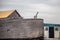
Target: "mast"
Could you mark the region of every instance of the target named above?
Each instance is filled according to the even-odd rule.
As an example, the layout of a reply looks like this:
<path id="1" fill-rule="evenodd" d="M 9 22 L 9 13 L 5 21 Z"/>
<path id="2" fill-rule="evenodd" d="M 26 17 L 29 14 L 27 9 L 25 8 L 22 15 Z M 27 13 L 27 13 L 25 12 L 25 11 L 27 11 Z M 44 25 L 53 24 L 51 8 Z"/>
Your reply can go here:
<path id="1" fill-rule="evenodd" d="M 39 12 L 38 11 L 34 17 L 34 19 L 37 19 L 37 16 Z"/>

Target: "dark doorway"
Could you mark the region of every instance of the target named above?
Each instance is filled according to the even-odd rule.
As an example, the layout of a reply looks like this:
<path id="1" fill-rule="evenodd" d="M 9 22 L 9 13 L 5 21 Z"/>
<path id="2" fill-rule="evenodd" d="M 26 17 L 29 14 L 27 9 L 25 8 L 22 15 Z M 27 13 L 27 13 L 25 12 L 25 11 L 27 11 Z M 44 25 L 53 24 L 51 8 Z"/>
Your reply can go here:
<path id="1" fill-rule="evenodd" d="M 54 38 L 54 27 L 49 27 L 49 38 Z"/>

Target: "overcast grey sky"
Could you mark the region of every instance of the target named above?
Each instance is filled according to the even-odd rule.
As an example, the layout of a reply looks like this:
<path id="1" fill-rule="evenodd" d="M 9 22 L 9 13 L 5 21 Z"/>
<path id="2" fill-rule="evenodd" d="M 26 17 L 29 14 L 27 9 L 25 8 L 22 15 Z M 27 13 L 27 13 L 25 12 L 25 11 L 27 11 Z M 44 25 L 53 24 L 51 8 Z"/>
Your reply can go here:
<path id="1" fill-rule="evenodd" d="M 0 0 L 0 11 L 7 10 L 15 10 L 15 9 L 19 12 L 22 17 L 27 18 L 33 18 L 37 11 L 39 12 L 38 17 L 39 18 L 45 19 L 44 20 L 44 22 L 47 23 L 55 23 L 60 24 L 60 0 Z"/>

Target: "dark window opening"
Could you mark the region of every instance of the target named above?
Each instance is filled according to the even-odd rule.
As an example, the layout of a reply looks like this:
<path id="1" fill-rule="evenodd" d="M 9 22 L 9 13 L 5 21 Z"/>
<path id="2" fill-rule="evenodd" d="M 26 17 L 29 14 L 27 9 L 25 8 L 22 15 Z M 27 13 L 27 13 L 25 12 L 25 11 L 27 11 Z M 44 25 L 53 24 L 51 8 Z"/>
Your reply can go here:
<path id="1" fill-rule="evenodd" d="M 48 31 L 48 28 L 45 28 L 46 31 Z"/>
<path id="2" fill-rule="evenodd" d="M 54 27 L 49 27 L 49 38 L 54 38 Z"/>
<path id="3" fill-rule="evenodd" d="M 7 29 L 7 31 L 10 31 L 10 29 Z"/>
<path id="4" fill-rule="evenodd" d="M 56 31 L 58 31 L 58 28 L 55 28 Z"/>

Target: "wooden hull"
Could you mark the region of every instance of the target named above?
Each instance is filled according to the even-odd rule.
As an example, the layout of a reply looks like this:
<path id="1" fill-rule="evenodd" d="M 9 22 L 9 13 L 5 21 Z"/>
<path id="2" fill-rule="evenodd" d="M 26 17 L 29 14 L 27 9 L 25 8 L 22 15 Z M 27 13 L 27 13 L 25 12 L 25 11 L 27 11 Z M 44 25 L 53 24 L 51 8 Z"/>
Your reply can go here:
<path id="1" fill-rule="evenodd" d="M 10 20 L 9 22 L 9 20 L 3 23 L 2 26 L 1 28 L 0 26 L 0 38 L 30 38 L 28 39 L 33 38 L 43 37 L 44 35 L 44 26 L 43 28 L 44 24 L 43 26 L 43 20 L 41 19 L 24 19 L 20 20 L 22 19 L 19 19 L 15 20 Z"/>

